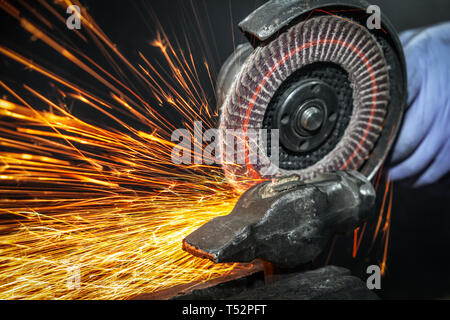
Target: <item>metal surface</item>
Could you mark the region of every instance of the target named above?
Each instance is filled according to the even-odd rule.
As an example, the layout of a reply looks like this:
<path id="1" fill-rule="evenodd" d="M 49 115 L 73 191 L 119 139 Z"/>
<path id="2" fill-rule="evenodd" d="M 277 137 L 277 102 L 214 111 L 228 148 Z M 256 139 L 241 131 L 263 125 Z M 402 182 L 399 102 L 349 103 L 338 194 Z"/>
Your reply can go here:
<path id="1" fill-rule="evenodd" d="M 177 300 L 260 300 L 345 300 L 349 299 L 354 300 L 377 300 L 378 298 L 374 292 L 368 289 L 366 283 L 356 277 L 351 275 L 350 271 L 344 268 L 333 266 L 327 266 L 319 269 L 303 272 L 297 272 L 280 275 L 278 281 L 265 286 L 262 274 L 256 274 L 224 283 L 218 286 L 204 288 L 198 287 L 185 294 L 181 294 L 171 298 Z"/>
<path id="2" fill-rule="evenodd" d="M 229 215 L 213 219 L 192 233 L 183 240 L 183 249 L 196 256 L 209 259 L 217 263 L 226 262 L 250 262 L 258 257 L 282 267 L 295 267 L 311 261 L 323 251 L 331 236 L 337 233 L 346 233 L 352 231 L 369 217 L 375 200 L 375 192 L 370 182 L 363 176 L 356 172 L 337 171 L 339 172 L 324 174 L 311 181 L 303 182 L 296 176 L 285 177 L 271 182 L 262 183 L 245 192 Z"/>
<path id="3" fill-rule="evenodd" d="M 287 300 L 379 300 L 376 294 L 368 289 L 366 283 L 356 277 L 351 275 L 349 270 L 340 267 L 332 266 L 328 266 L 318 269 L 305 272 L 284 275 L 282 278 L 270 285 L 253 288 L 244 291 L 238 294 L 225 298 L 232 300 L 276 300 L 280 299 Z"/>

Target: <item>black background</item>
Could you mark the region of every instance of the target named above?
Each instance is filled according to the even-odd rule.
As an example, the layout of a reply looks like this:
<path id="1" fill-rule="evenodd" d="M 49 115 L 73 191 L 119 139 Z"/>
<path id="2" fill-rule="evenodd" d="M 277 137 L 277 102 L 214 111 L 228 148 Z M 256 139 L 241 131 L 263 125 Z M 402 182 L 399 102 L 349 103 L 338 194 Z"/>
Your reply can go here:
<path id="1" fill-rule="evenodd" d="M 141 50 L 151 61 L 159 61 L 164 68 L 163 61 L 155 48 L 150 45 L 155 36 L 154 18 L 149 14 L 148 7 L 153 10 L 171 38 L 177 37 L 182 40 L 185 34 L 192 45 L 191 49 L 196 62 L 200 64 L 204 56 L 216 75 L 221 65 L 232 51 L 235 45 L 245 40 L 237 29 L 237 23 L 263 2 L 258 0 L 210 0 L 112 1 L 90 0 L 82 1 L 98 24 L 132 63 L 140 63 L 137 50 Z M 412 190 L 400 184 L 395 184 L 391 237 L 389 249 L 387 274 L 382 283 L 381 298 L 437 298 L 450 297 L 450 199 L 429 189 Z M 60 57 L 42 43 L 32 40 L 13 18 L 0 12 L 1 36 L 0 43 L 40 62 L 56 73 L 64 75 L 96 93 L 101 93 L 101 88 L 70 62 Z M 425 26 L 444 21 L 450 20 L 450 0 L 390 0 L 378 1 L 372 0 L 371 4 L 378 4 L 383 12 L 389 17 L 398 31 Z M 47 81 L 42 81 L 42 77 L 25 69 L 2 56 L 0 60 L 1 79 L 14 87 L 19 87 L 24 83 L 50 94 Z M 94 119 L 96 115 L 80 106 L 74 105 L 72 111 L 84 119 Z M 200 76 L 214 109 L 214 92 L 204 71 Z M 102 62 L 104 58 L 97 52 L 92 52 L 87 46 L 86 51 L 96 61 Z M 151 97 L 143 88 L 135 85 L 143 96 L 151 101 Z M 73 39 L 74 35 L 67 31 L 59 34 L 62 38 Z M 178 118 L 169 112 L 175 123 Z M 34 6 L 34 1 L 29 1 L 30 5 Z M 181 42 L 181 47 L 185 49 L 185 44 Z M 193 12 L 197 12 L 197 20 Z"/>

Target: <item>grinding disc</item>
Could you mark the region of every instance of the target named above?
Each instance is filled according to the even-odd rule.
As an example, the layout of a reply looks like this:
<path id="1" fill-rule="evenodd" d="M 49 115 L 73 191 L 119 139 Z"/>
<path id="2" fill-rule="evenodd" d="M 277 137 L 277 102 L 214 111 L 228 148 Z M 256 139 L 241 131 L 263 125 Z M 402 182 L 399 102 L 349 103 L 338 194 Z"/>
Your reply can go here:
<path id="1" fill-rule="evenodd" d="M 364 27 L 352 21 L 336 16 L 319 16 L 292 26 L 272 41 L 255 49 L 248 58 L 233 82 L 221 109 L 220 130 L 220 140 L 222 163 L 227 178 L 240 183 L 295 173 L 305 180 L 313 178 L 319 173 L 342 169 L 358 170 L 370 154 L 381 132 L 389 100 L 389 71 L 382 49 L 373 35 Z M 328 107 L 322 127 L 309 135 L 307 139 L 295 139 L 297 133 L 291 136 L 289 126 L 283 129 L 283 115 L 282 102 L 293 89 L 301 92 L 297 98 L 299 103 L 312 103 L 315 94 Z M 268 152 L 255 137 L 245 133 L 261 129 L 280 129 L 279 162 L 275 163 L 271 161 Z M 226 138 L 234 129 L 245 134 L 236 138 L 245 141 L 244 150 L 238 150 L 235 142 Z M 243 151 L 245 162 L 228 161 L 235 154 Z M 256 163 L 249 160 L 259 158 Z"/>

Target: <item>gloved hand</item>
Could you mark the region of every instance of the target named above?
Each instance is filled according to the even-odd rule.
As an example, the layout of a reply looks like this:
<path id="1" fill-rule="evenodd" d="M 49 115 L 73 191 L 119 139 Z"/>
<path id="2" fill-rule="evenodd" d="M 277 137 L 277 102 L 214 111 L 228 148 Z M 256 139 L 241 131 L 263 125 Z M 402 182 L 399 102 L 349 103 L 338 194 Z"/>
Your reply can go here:
<path id="1" fill-rule="evenodd" d="M 412 187 L 419 187 L 437 182 L 450 171 L 450 21 L 439 25 L 419 30 L 407 31 L 401 34 L 400 38 L 404 47 L 407 65 L 408 79 L 408 100 L 406 114 L 397 140 L 388 163 L 391 180 L 400 180 L 407 179 Z"/>

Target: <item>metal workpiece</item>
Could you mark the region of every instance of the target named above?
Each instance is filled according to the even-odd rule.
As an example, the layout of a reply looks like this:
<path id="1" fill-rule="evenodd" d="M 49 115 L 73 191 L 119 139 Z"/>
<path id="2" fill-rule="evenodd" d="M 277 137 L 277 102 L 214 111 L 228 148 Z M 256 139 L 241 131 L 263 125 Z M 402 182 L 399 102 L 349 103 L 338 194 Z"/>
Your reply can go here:
<path id="1" fill-rule="evenodd" d="M 301 181 L 297 175 L 289 176 L 256 185 L 243 194 L 229 215 L 215 218 L 192 233 L 183 240 L 183 249 L 193 255 L 209 259 L 217 263 L 228 262 L 250 262 L 258 257 L 282 267 L 295 267 L 307 263 L 316 257 L 324 250 L 333 234 L 350 232 L 369 218 L 375 202 L 375 190 L 369 181 L 361 174 L 357 172 L 338 171 L 321 175 L 310 181 Z"/>

